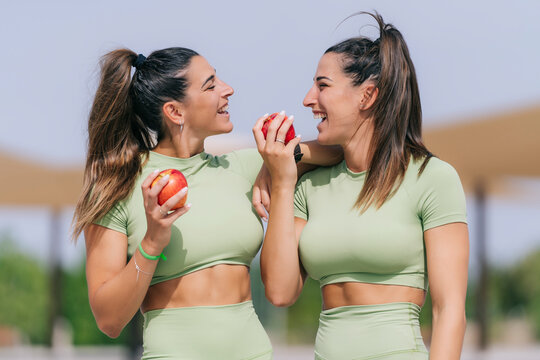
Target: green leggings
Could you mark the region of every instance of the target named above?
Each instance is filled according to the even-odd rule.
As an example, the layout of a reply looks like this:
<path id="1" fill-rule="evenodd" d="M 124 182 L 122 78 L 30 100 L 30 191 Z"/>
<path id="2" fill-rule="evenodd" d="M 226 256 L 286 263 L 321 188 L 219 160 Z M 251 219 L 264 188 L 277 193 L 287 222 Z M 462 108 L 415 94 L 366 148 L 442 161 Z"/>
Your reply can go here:
<path id="1" fill-rule="evenodd" d="M 251 301 L 241 303 L 221 306 L 202 306 L 179 308 L 169 308 L 149 311 L 144 314 L 143 351 L 143 360 L 150 359 L 183 359 L 204 360 L 208 359 L 239 360 L 267 360 L 272 359 L 272 349 L 270 341 L 255 312 Z"/>
<path id="2" fill-rule="evenodd" d="M 365 360 L 369 359 L 386 360 L 428 360 L 428 355 L 420 332 L 419 319 L 420 307 L 416 304 L 402 302 L 376 305 L 344 306 L 322 311 L 320 315 L 319 327 L 315 344 L 315 360 Z"/>

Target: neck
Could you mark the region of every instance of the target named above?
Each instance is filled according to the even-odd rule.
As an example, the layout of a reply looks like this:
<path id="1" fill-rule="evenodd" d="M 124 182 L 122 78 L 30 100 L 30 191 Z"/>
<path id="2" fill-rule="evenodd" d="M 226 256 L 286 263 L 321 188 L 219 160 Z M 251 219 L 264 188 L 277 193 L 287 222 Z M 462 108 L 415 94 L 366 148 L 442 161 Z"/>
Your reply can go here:
<path id="1" fill-rule="evenodd" d="M 355 172 L 360 172 L 368 170 L 371 159 L 371 154 L 369 154 L 369 150 L 373 133 L 373 121 L 370 119 L 364 119 L 361 123 L 358 129 L 354 133 L 352 137 L 344 144 L 342 144 L 344 152 L 344 158 L 349 169 Z"/>
<path id="2" fill-rule="evenodd" d="M 184 130 L 173 135 L 165 138 L 159 142 L 153 150 L 153 151 L 167 156 L 181 158 L 189 158 L 204 151 L 204 142 L 205 138 L 196 136 L 194 134 L 190 134 L 189 129 L 184 128 Z"/>

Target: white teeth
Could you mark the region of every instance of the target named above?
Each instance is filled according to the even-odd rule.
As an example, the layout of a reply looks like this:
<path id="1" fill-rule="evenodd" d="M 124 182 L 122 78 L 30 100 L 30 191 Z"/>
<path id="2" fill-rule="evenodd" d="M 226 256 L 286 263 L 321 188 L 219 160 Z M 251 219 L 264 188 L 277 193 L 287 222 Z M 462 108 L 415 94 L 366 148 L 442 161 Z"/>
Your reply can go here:
<path id="1" fill-rule="evenodd" d="M 327 116 L 327 114 L 323 113 L 314 113 L 313 115 L 314 119 L 325 119 Z"/>
<path id="2" fill-rule="evenodd" d="M 218 110 L 218 113 L 223 113 L 227 111 L 228 111 L 229 107 L 228 104 Z"/>

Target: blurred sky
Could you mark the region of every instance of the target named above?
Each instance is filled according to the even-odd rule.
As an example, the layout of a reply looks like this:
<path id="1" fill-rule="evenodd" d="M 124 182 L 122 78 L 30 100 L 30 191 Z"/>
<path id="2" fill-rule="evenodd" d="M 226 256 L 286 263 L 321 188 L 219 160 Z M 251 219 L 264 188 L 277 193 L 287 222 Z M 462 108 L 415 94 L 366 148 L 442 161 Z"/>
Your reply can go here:
<path id="1" fill-rule="evenodd" d="M 217 70 L 218 75 L 235 89 L 229 109 L 235 128 L 232 134 L 218 136 L 225 141 L 238 141 L 253 147 L 250 130 L 256 118 L 265 113 L 283 110 L 295 115 L 297 132 L 307 139 L 316 138 L 316 121 L 302 104 L 302 99 L 309 88 L 319 59 L 325 49 L 343 39 L 357 34 L 376 35 L 374 28 L 366 25 L 375 23 L 366 16 L 354 17 L 336 29 L 338 23 L 353 12 L 377 10 L 404 34 L 416 67 L 422 100 L 425 128 L 471 117 L 540 103 L 540 1 L 455 1 L 446 3 L 431 1 L 288 1 L 276 0 L 269 2 L 241 1 L 23 1 L 0 0 L 1 77 L 0 86 L 0 151 L 13 153 L 56 166 L 83 166 L 86 146 L 86 122 L 96 85 L 99 57 L 112 49 L 126 47 L 146 55 L 154 50 L 172 46 L 190 47 L 206 57 Z M 540 201 L 490 198 L 488 202 L 488 235 L 490 239 L 490 260 L 503 263 L 514 261 L 535 246 L 540 246 L 540 232 L 537 225 L 540 214 Z M 42 209 L 0 208 L 0 229 L 13 235 L 25 249 L 37 254 L 47 254 L 48 213 Z M 80 258 L 84 245 L 79 243 L 77 248 L 66 246 L 63 256 L 71 263 Z M 67 234 L 72 210 L 67 208 L 63 216 L 63 231 Z M 472 241 L 474 239 L 474 206 L 469 198 Z M 532 192 L 540 193 L 537 180 L 527 184 Z M 474 266 L 474 245 L 470 264 Z"/>

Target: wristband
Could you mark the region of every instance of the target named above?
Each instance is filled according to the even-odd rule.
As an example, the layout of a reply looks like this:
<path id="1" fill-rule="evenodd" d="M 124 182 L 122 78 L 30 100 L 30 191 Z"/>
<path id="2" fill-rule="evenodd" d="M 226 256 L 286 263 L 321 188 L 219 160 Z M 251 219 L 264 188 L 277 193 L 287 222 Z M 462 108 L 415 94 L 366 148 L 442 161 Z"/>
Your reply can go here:
<path id="1" fill-rule="evenodd" d="M 301 152 L 301 148 L 300 148 L 299 144 L 297 144 L 294 149 L 294 158 L 296 163 L 298 163 L 300 161 L 304 154 Z"/>
<path id="2" fill-rule="evenodd" d="M 143 249 L 141 244 L 140 242 L 138 247 L 141 254 L 142 255 L 147 259 L 152 260 L 157 260 L 161 258 L 166 261 L 167 259 L 163 253 L 162 253 L 159 255 L 155 255 L 155 256 L 147 254 Z"/>

